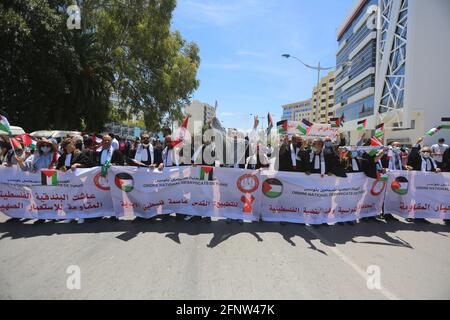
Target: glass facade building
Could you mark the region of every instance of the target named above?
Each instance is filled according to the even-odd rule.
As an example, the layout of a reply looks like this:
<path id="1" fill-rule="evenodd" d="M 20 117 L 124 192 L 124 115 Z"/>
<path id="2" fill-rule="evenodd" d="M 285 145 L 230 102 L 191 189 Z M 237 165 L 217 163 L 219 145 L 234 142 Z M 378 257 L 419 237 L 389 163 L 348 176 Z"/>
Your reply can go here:
<path id="1" fill-rule="evenodd" d="M 338 40 L 339 45 L 336 57 L 338 68 L 335 74 L 336 79 L 335 94 L 335 109 L 336 117 L 344 116 L 345 121 L 350 121 L 374 115 L 375 72 L 376 65 L 377 45 L 377 33 L 376 28 L 367 28 L 367 22 L 370 17 L 369 11 L 370 7 L 378 5 L 378 0 L 361 0 L 358 5 L 352 13 L 347 19 L 339 31 Z"/>

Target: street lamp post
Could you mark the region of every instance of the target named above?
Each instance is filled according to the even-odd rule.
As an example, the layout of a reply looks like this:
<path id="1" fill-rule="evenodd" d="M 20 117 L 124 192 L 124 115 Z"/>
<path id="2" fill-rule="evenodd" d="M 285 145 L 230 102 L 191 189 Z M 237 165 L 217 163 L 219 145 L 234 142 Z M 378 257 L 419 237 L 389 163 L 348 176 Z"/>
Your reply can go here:
<path id="1" fill-rule="evenodd" d="M 351 66 L 353 62 L 349 61 L 345 61 L 339 65 L 332 67 L 325 68 L 321 66 L 320 62 L 319 62 L 317 67 L 309 65 L 303 62 L 303 61 L 296 57 L 289 54 L 283 54 L 282 57 L 287 58 L 292 58 L 298 61 L 306 67 L 310 69 L 317 70 L 317 84 L 316 91 L 317 89 L 316 96 L 316 114 L 315 121 L 317 121 L 317 116 L 319 112 L 319 93 L 320 77 L 321 71 L 331 70 L 336 68 L 340 66 L 341 65 L 347 65 Z"/>

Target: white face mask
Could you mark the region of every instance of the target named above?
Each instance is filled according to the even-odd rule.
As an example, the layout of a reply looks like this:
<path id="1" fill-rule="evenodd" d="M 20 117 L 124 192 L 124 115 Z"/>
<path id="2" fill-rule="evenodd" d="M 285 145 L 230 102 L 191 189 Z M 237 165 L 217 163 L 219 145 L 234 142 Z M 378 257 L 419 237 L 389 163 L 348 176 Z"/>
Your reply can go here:
<path id="1" fill-rule="evenodd" d="M 50 152 L 51 148 L 51 147 L 48 146 L 44 146 L 39 149 L 44 153 L 46 153 Z"/>
<path id="2" fill-rule="evenodd" d="M 393 153 L 400 153 L 400 147 L 394 147 L 393 151 L 395 152 Z"/>
<path id="3" fill-rule="evenodd" d="M 424 159 L 428 159 L 431 158 L 431 154 L 428 152 L 424 152 L 423 151 L 422 156 Z"/>

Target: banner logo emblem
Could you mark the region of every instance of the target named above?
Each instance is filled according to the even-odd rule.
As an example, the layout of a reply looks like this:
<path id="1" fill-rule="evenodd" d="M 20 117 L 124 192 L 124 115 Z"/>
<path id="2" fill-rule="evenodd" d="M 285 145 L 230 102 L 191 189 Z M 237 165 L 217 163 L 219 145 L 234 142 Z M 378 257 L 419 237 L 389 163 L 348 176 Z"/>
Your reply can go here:
<path id="1" fill-rule="evenodd" d="M 58 180 L 57 171 L 53 170 L 41 170 L 41 181 L 43 186 L 57 186 L 58 184 Z"/>
<path id="2" fill-rule="evenodd" d="M 95 186 L 99 189 L 104 191 L 108 191 L 110 190 L 109 183 L 107 178 L 101 175 L 101 173 L 98 173 L 94 176 L 93 181 Z"/>
<path id="3" fill-rule="evenodd" d="M 134 183 L 133 178 L 130 174 L 126 173 L 120 173 L 115 176 L 115 184 L 118 188 L 127 193 L 132 191 L 134 187 Z"/>
<path id="4" fill-rule="evenodd" d="M 243 193 L 252 193 L 256 191 L 258 189 L 259 185 L 259 181 L 256 175 L 248 174 L 246 174 L 242 176 L 237 180 L 237 186 L 239 190 Z"/>
<path id="5" fill-rule="evenodd" d="M 212 181 L 214 180 L 213 175 L 214 171 L 214 167 L 201 167 L 200 170 L 200 180 L 207 181 Z"/>
<path id="6" fill-rule="evenodd" d="M 400 195 L 405 195 L 408 193 L 409 187 L 409 182 L 405 177 L 401 176 L 399 177 L 398 177 L 392 182 L 391 187 L 394 192 Z"/>
<path id="7" fill-rule="evenodd" d="M 273 199 L 277 198 L 281 196 L 283 192 L 283 185 L 281 181 L 277 179 L 273 178 L 269 179 L 268 179 L 263 183 L 262 187 L 262 191 L 265 196 L 269 198 Z"/>

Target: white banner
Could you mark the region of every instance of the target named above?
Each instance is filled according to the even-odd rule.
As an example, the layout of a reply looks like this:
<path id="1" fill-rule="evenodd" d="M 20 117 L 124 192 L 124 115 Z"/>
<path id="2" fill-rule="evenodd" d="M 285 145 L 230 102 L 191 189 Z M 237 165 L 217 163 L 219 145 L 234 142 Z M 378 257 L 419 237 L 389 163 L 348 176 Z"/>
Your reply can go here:
<path id="1" fill-rule="evenodd" d="M 299 130 L 299 126 L 301 126 L 302 121 L 288 121 L 288 127 L 287 134 L 291 136 L 291 135 L 298 134 L 304 138 L 309 139 L 320 138 L 324 138 L 328 136 L 336 140 L 339 134 L 339 128 L 334 128 L 329 124 L 314 124 L 311 128 L 307 135 L 305 135 Z"/>
<path id="2" fill-rule="evenodd" d="M 100 176 L 100 168 L 84 169 L 77 169 L 74 173 L 70 172 L 66 173 L 54 170 L 43 170 L 37 173 L 24 172 L 18 168 L 0 167 L 0 211 L 11 217 L 18 218 L 51 219 L 90 218 L 114 215 L 108 180 Z"/>
<path id="3" fill-rule="evenodd" d="M 112 196 L 116 214 L 134 215 L 147 218 L 157 215 L 175 213 L 200 216 L 221 217 L 254 221 L 259 219 L 260 191 L 259 172 L 237 169 L 198 166 L 192 167 L 165 168 L 163 172 L 143 168 L 127 167 L 112 167 L 109 172 Z"/>
<path id="4" fill-rule="evenodd" d="M 389 173 L 388 191 L 386 196 L 385 205 L 385 212 L 399 215 L 406 218 L 450 219 L 450 173 L 430 173 L 411 171 L 394 171 Z"/>
<path id="5" fill-rule="evenodd" d="M 261 211 L 262 219 L 266 221 L 283 221 L 297 223 L 317 224 L 350 221 L 366 217 L 380 215 L 387 183 L 368 178 L 363 173 L 348 174 L 348 178 L 344 178 L 316 175 L 308 175 L 301 173 L 275 172 L 262 172 L 262 198 Z"/>

